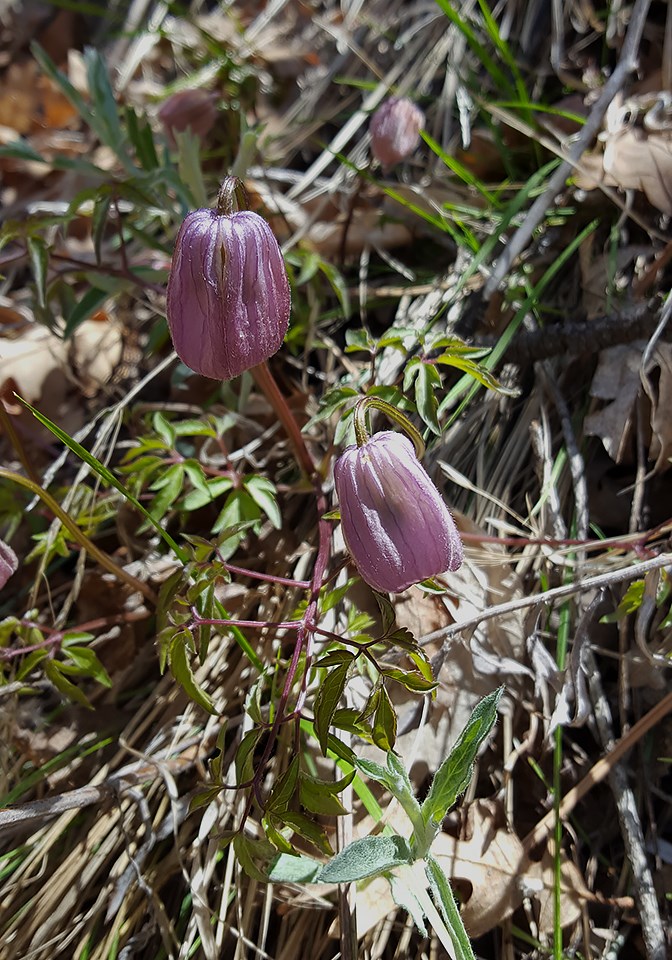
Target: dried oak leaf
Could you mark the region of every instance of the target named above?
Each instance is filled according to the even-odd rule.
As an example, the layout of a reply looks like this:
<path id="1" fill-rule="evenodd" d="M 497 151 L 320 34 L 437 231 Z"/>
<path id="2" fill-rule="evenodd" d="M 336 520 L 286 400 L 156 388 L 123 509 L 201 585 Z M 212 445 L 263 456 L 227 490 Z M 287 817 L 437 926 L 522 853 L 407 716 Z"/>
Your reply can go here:
<path id="1" fill-rule="evenodd" d="M 672 215 L 672 131 L 665 130 L 647 131 L 637 127 L 632 127 L 607 134 L 604 150 L 585 155 L 582 160 L 582 169 L 577 172 L 576 184 L 583 189 L 592 190 L 602 185 L 624 189 L 635 189 L 643 192 L 651 204 L 664 214 Z"/>
<path id="2" fill-rule="evenodd" d="M 630 445 L 631 423 L 635 403 L 641 384 L 639 371 L 641 363 L 641 346 L 629 344 L 606 348 L 599 354 L 599 362 L 590 389 L 591 396 L 598 400 L 607 401 L 602 408 L 588 414 L 583 422 L 586 435 L 599 437 L 610 457 L 617 463 L 623 462 Z"/>
<path id="3" fill-rule="evenodd" d="M 608 401 L 603 408 L 587 415 L 584 424 L 585 434 L 599 437 L 610 457 L 617 463 L 625 461 L 631 446 L 631 425 L 637 396 L 642 385 L 651 404 L 650 419 L 651 433 L 648 452 L 650 459 L 655 461 L 654 471 L 662 472 L 668 469 L 672 455 L 672 420 L 668 414 L 672 405 L 672 344 L 662 342 L 657 345 L 645 372 L 642 372 L 642 343 L 619 345 L 602 350 L 590 390 L 591 396 L 599 400 Z"/>
<path id="4" fill-rule="evenodd" d="M 655 349 L 651 366 L 642 378 L 643 387 L 651 402 L 651 427 L 652 433 L 649 456 L 656 461 L 654 469 L 661 472 L 669 468 L 672 451 L 672 419 L 669 414 L 672 409 L 672 344 L 660 342 Z M 650 374 L 656 371 L 656 367 L 658 375 L 654 380 Z"/>
<path id="5" fill-rule="evenodd" d="M 540 933 L 550 933 L 553 928 L 554 871 L 552 853 L 547 850 L 540 861 L 531 861 L 519 838 L 504 827 L 500 808 L 490 801 L 480 800 L 467 806 L 464 837 L 454 837 L 444 831 L 438 835 L 432 847 L 432 853 L 461 895 L 461 912 L 467 931 L 473 939 L 481 936 L 512 915 L 527 896 L 536 902 Z M 357 889 L 357 930 L 360 938 L 377 923 L 396 909 L 387 880 L 377 879 Z M 563 856 L 561 868 L 561 915 L 563 928 L 571 926 L 579 919 L 583 902 L 593 898 L 576 866 Z M 401 811 L 395 811 L 386 821 L 400 831 L 408 833 L 408 822 Z M 356 828 L 358 835 L 363 836 L 374 827 L 369 817 Z"/>

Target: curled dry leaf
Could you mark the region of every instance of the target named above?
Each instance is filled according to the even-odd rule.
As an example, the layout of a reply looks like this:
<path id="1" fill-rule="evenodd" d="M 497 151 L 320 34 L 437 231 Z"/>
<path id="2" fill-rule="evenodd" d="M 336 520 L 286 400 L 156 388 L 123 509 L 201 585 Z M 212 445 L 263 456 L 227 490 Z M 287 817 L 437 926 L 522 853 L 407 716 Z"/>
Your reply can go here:
<path id="1" fill-rule="evenodd" d="M 649 399 L 651 435 L 649 445 L 649 458 L 655 461 L 654 471 L 662 472 L 668 468 L 672 450 L 672 421 L 669 414 L 672 404 L 672 344 L 658 343 L 644 377 L 642 374 L 642 343 L 609 347 L 600 353 L 599 363 L 590 390 L 592 396 L 599 400 L 607 401 L 601 409 L 590 413 L 585 419 L 584 426 L 586 434 L 599 437 L 610 457 L 617 463 L 629 461 L 632 450 L 632 426 L 637 397 L 642 385 Z"/>
<path id="2" fill-rule="evenodd" d="M 14 340 L 0 338 L 0 393 L 4 393 L 8 384 L 22 397 L 32 404 L 48 403 L 49 414 L 60 421 L 62 426 L 71 433 L 82 425 L 86 413 L 83 407 L 68 402 L 73 376 L 89 395 L 109 380 L 120 361 L 123 347 L 121 325 L 113 321 L 102 323 L 87 319 L 75 332 L 70 341 L 65 342 L 44 327 L 33 324 L 22 331 L 20 337 Z"/>
<path id="3" fill-rule="evenodd" d="M 651 204 L 664 214 L 672 215 L 672 121 L 662 109 L 670 95 L 662 92 L 632 99 L 622 103 L 617 97 L 609 109 L 606 122 L 607 128 L 600 136 L 605 148 L 586 155 L 582 161 L 582 168 L 576 175 L 576 185 L 586 190 L 596 189 L 600 184 L 625 190 L 632 189 L 643 192 Z"/>
<path id="4" fill-rule="evenodd" d="M 652 433 L 649 456 L 656 461 L 654 470 L 661 472 L 669 468 L 672 451 L 672 421 L 669 414 L 672 409 L 672 344 L 661 342 L 656 347 L 651 366 L 642 379 L 644 389 L 651 403 L 651 427 Z M 652 378 L 650 374 L 656 372 L 657 367 L 658 376 Z"/>

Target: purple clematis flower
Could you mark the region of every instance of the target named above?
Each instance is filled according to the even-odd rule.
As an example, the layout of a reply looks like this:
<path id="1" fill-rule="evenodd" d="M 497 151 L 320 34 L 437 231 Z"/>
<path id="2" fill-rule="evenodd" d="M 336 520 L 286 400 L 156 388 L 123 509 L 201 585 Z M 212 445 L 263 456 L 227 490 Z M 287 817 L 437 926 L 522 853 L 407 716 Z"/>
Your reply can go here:
<path id="1" fill-rule="evenodd" d="M 347 547 L 361 576 L 371 587 L 381 592 L 399 592 L 418 582 L 443 572 L 456 570 L 463 561 L 462 544 L 456 526 L 439 492 L 418 460 L 412 442 L 399 432 L 385 431 L 376 434 L 361 446 L 349 446 L 334 465 L 335 486 L 339 501 L 343 534 Z"/>
<path id="2" fill-rule="evenodd" d="M 243 211 L 224 214 L 212 209 L 200 209 L 187 216 L 177 236 L 167 294 L 167 316 L 174 347 L 182 362 L 199 374 L 215 379 L 231 379 L 266 360 L 280 348 L 288 327 L 291 303 L 289 286 L 283 258 L 277 241 L 268 223 L 254 212 Z"/>
<path id="3" fill-rule="evenodd" d="M 175 135 L 188 129 L 202 140 L 206 137 L 214 125 L 217 118 L 217 112 L 215 104 L 216 96 L 201 89 L 188 89 L 174 94 L 166 99 L 158 111 L 158 116 L 162 123 L 171 143 L 175 145 Z"/>
<path id="4" fill-rule="evenodd" d="M 18 559 L 16 555 L 9 545 L 0 539 L 0 589 L 2 589 L 10 578 L 16 571 L 18 567 Z"/>
<path id="5" fill-rule="evenodd" d="M 410 99 L 391 97 L 384 101 L 372 117 L 370 123 L 371 147 L 374 157 L 385 167 L 390 167 L 402 161 L 412 154 L 418 145 L 420 131 L 425 121 L 423 112 Z"/>

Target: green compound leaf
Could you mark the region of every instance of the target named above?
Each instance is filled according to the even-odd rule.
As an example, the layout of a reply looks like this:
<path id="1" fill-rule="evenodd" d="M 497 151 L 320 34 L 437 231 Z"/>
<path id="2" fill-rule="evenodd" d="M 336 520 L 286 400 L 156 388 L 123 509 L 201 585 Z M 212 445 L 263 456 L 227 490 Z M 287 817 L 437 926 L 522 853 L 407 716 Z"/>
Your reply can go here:
<path id="1" fill-rule="evenodd" d="M 213 715 L 217 712 L 210 697 L 197 683 L 188 658 L 187 649 L 190 639 L 189 631 L 182 631 L 176 636 L 170 651 L 170 668 L 173 675 L 192 701 L 201 706 L 207 712 Z"/>
<path id="2" fill-rule="evenodd" d="M 315 731 L 322 751 L 326 756 L 328 731 L 342 695 L 346 684 L 349 664 L 345 663 L 328 673 L 321 685 L 315 701 Z"/>
<path id="3" fill-rule="evenodd" d="M 289 766 L 285 772 L 276 783 L 270 795 L 267 805 L 267 810 L 282 816 L 287 809 L 292 798 L 295 792 L 299 775 L 299 757 L 297 753 L 293 758 Z"/>
<path id="4" fill-rule="evenodd" d="M 294 849 L 292 845 L 281 831 L 282 823 L 275 818 L 267 816 L 262 818 L 262 824 L 264 831 L 266 837 L 279 852 L 294 855 Z"/>
<path id="5" fill-rule="evenodd" d="M 385 687 L 380 687 L 380 695 L 374 716 L 373 728 L 372 733 L 374 742 L 377 746 L 386 751 L 391 751 L 395 746 L 397 727 L 397 717 Z"/>
<path id="6" fill-rule="evenodd" d="M 324 781 L 302 773 L 299 785 L 299 798 L 303 807 L 312 813 L 333 816 L 345 815 L 347 812 L 337 795 L 349 786 L 355 775 L 354 770 L 338 781 Z"/>
<path id="7" fill-rule="evenodd" d="M 152 516 L 136 497 L 132 495 L 107 467 L 75 440 L 48 418 L 22 398 L 17 396 L 18 400 L 31 412 L 36 419 L 83 461 L 89 465 L 99 478 L 119 491 L 151 524 L 172 550 L 177 558 L 185 565 L 189 559 L 186 552 Z"/>
<path id="8" fill-rule="evenodd" d="M 276 490 L 275 486 L 271 481 L 264 477 L 254 475 L 243 481 L 245 487 L 256 504 L 266 515 L 275 529 L 279 530 L 282 526 L 282 521 L 280 512 L 276 498 Z"/>
<path id="9" fill-rule="evenodd" d="M 294 832 L 313 845 L 322 853 L 328 856 L 333 855 L 333 850 L 323 829 L 314 821 L 302 814 L 291 812 L 284 812 L 280 818 L 283 824 L 292 828 Z"/>
<path id="10" fill-rule="evenodd" d="M 244 735 L 237 749 L 235 757 L 235 764 L 237 783 L 240 784 L 246 783 L 251 780 L 254 774 L 254 752 L 259 741 L 264 731 L 261 729 L 253 729 Z"/>
<path id="11" fill-rule="evenodd" d="M 400 836 L 368 836 L 355 841 L 334 857 L 318 874 L 317 881 L 327 883 L 350 883 L 380 874 L 397 866 L 411 863 L 413 859 L 411 850 L 407 841 Z"/>
<path id="12" fill-rule="evenodd" d="M 417 671 L 406 671 L 395 668 L 386 668 L 382 670 L 384 676 L 406 687 L 409 691 L 418 692 L 429 692 L 435 689 L 438 685 L 438 681 L 431 679 L 427 679 Z"/>
<path id="13" fill-rule="evenodd" d="M 441 386 L 441 378 L 435 366 L 427 362 L 421 362 L 417 369 L 417 374 L 415 380 L 415 399 L 418 412 L 425 423 L 435 434 L 440 435 L 441 431 L 437 416 L 438 408 L 437 391 Z"/>
<path id="14" fill-rule="evenodd" d="M 56 689 L 70 700 L 83 706 L 89 709 L 94 709 L 84 694 L 78 687 L 65 677 L 62 671 L 63 665 L 57 661 L 47 659 L 44 663 L 44 669 L 47 679 L 51 681 Z"/>
<path id="15" fill-rule="evenodd" d="M 240 833 L 233 837 L 233 845 L 236 857 L 246 874 L 264 884 L 268 882 L 268 878 L 256 863 L 257 860 L 264 862 L 268 860 L 276 854 L 276 850 L 267 839 L 255 839 Z"/>

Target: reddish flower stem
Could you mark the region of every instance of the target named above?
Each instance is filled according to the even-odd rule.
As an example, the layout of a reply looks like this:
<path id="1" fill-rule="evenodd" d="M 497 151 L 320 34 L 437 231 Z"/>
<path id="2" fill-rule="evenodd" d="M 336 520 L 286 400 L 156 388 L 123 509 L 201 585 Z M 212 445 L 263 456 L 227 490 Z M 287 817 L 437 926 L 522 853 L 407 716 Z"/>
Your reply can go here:
<path id="1" fill-rule="evenodd" d="M 316 471 L 313 460 L 307 448 L 299 426 L 296 421 L 287 403 L 274 378 L 266 361 L 250 370 L 258 386 L 264 394 L 273 408 L 286 432 L 301 470 L 313 482 Z"/>
<path id="2" fill-rule="evenodd" d="M 331 543 L 331 523 L 323 518 L 328 508 L 327 499 L 322 488 L 322 480 L 304 441 L 301 431 L 284 397 L 272 375 L 268 364 L 264 362 L 251 370 L 257 384 L 271 404 L 291 443 L 298 463 L 305 476 L 310 479 L 315 492 L 318 523 L 318 547 L 310 582 L 306 585 L 310 592 L 307 606 L 299 624 L 292 622 L 291 627 L 297 630 L 297 639 L 287 671 L 283 688 L 277 707 L 274 721 L 256 769 L 253 786 L 238 829 L 242 830 L 255 798 L 261 803 L 261 785 L 265 768 L 274 748 L 281 725 L 288 719 L 286 712 L 303 653 L 306 660 L 300 691 L 290 717 L 300 717 L 300 711 L 306 695 L 308 675 L 318 608 L 319 596 L 325 577 L 329 560 Z M 297 723 L 296 732 L 297 737 L 299 728 Z"/>
<path id="3" fill-rule="evenodd" d="M 250 628 L 255 629 L 271 628 L 284 629 L 291 629 L 298 630 L 301 625 L 301 621 L 263 621 L 247 620 L 202 618 L 194 605 L 191 609 L 194 625 L 199 626 L 208 625 L 213 626 Z"/>
<path id="4" fill-rule="evenodd" d="M 21 627 L 33 629 L 47 635 L 43 641 L 29 646 L 16 647 L 0 649 L 0 660 L 9 660 L 44 648 L 60 646 L 66 634 L 76 632 L 87 632 L 122 623 L 145 619 L 149 614 L 145 611 L 134 611 L 123 614 L 99 618 L 85 622 L 73 627 L 58 629 L 26 619 L 19 620 Z"/>
<path id="5" fill-rule="evenodd" d="M 274 583 L 281 585 L 291 586 L 302 589 L 308 589 L 311 585 L 311 581 L 302 581 L 261 573 L 227 563 L 223 563 L 224 567 L 228 572 L 262 581 Z"/>
<path id="6" fill-rule="evenodd" d="M 316 494 L 318 517 L 318 549 L 312 576 L 309 602 L 297 630 L 297 640 L 287 672 L 283 689 L 277 708 L 274 722 L 255 773 L 255 786 L 249 798 L 239 826 L 241 831 L 251 809 L 254 798 L 260 799 L 261 780 L 275 744 L 280 727 L 286 718 L 285 712 L 295 680 L 302 653 L 307 657 L 300 691 L 292 714 L 299 715 L 306 695 L 308 670 L 312 649 L 312 640 L 315 629 L 319 595 L 329 559 L 331 540 L 331 526 L 329 521 L 322 519 L 327 510 L 326 498 L 321 487 L 317 486 Z"/>

